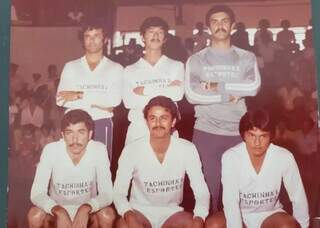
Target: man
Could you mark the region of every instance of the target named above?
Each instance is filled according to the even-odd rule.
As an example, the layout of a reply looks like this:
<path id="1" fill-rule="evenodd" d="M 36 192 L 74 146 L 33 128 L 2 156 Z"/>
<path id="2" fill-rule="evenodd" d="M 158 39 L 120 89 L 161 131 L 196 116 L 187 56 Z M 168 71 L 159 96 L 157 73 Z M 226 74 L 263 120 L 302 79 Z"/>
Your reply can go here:
<path id="1" fill-rule="evenodd" d="M 183 63 L 173 60 L 162 54 L 162 47 L 165 42 L 168 35 L 168 24 L 162 19 L 158 17 L 150 17 L 145 19 L 140 28 L 140 32 L 145 45 L 145 55 L 135 63 L 125 68 L 124 75 L 124 88 L 123 99 L 125 107 L 129 109 L 128 119 L 131 122 L 128 129 L 126 139 L 126 144 L 148 135 L 148 130 L 143 115 L 143 109 L 150 99 L 156 96 L 161 95 L 169 97 L 175 102 L 182 99 L 184 90 L 183 88 L 184 68 Z"/>
<path id="2" fill-rule="evenodd" d="M 207 221 L 207 227 L 233 227 L 231 228 L 243 227 L 243 223 L 248 228 L 265 228 L 274 227 L 307 228 L 309 224 L 308 205 L 306 195 L 296 162 L 292 154 L 286 149 L 278 146 L 271 143 L 275 133 L 275 126 L 272 122 L 268 113 L 263 110 L 248 111 L 241 119 L 239 129 L 243 142 L 225 152 L 222 158 L 222 173 L 224 213 L 218 213 L 210 217 Z M 289 215 L 282 209 L 282 205 L 279 201 L 279 196 L 282 180 L 292 203 L 293 212 L 293 216 Z"/>
<path id="3" fill-rule="evenodd" d="M 79 59 L 69 62 L 64 66 L 57 92 L 57 104 L 68 109 L 81 109 L 87 111 L 91 116 L 95 122 L 94 139 L 107 145 L 108 154 L 111 161 L 112 149 L 112 140 L 113 124 L 111 118 L 113 115 L 113 108 L 118 105 L 121 101 L 122 66 L 110 60 L 103 55 L 103 49 L 107 42 L 106 32 L 103 25 L 96 22 L 90 21 L 83 26 L 82 33 L 83 44 L 85 51 L 85 55 Z"/>
<path id="4" fill-rule="evenodd" d="M 118 170 L 114 186 L 114 203 L 118 212 L 121 216 L 118 222 L 118 227 L 147 227 L 151 228 L 170 227 L 203 227 L 209 208 L 209 193 L 201 169 L 201 163 L 195 147 L 191 142 L 170 135 L 173 129 L 177 120 L 178 111 L 174 102 L 169 98 L 163 96 L 159 96 L 151 99 L 144 109 L 144 116 L 150 132 L 148 137 L 142 138 L 127 145 L 124 149 L 119 160 Z M 183 198 L 183 190 L 185 174 L 188 175 L 195 198 L 194 218 L 189 212 L 184 212 L 182 207 L 179 206 Z M 132 183 L 131 194 L 128 201 L 127 197 L 131 179 Z"/>
<path id="5" fill-rule="evenodd" d="M 91 140 L 94 128 L 94 123 L 89 114 L 84 111 L 78 109 L 67 112 L 64 116 L 61 122 L 62 140 L 48 144 L 43 150 L 36 172 L 31 191 L 31 201 L 36 206 L 31 208 L 28 215 L 29 227 L 33 228 L 45 226 L 63 228 L 61 227 L 74 228 L 99 227 L 112 227 L 113 221 L 115 217 L 113 209 L 109 206 L 112 202 L 112 187 L 111 174 L 109 168 L 109 161 L 106 153 L 104 144 Z"/>
<path id="6" fill-rule="evenodd" d="M 195 113 L 196 119 L 193 136 L 193 140 L 199 152 L 203 167 L 205 178 L 212 196 L 212 207 L 213 211 L 217 210 L 220 187 L 221 163 L 221 156 L 224 151 L 241 141 L 237 130 L 239 121 L 241 117 L 246 111 L 246 107 L 244 97 L 256 95 L 260 85 L 260 76 L 258 70 L 255 55 L 247 51 L 231 45 L 231 32 L 235 24 L 235 17 L 233 11 L 228 7 L 224 5 L 216 5 L 209 10 L 206 15 L 206 22 L 211 31 L 212 37 L 211 46 L 206 48 L 190 57 L 186 66 L 186 96 L 190 103 L 195 104 Z"/>

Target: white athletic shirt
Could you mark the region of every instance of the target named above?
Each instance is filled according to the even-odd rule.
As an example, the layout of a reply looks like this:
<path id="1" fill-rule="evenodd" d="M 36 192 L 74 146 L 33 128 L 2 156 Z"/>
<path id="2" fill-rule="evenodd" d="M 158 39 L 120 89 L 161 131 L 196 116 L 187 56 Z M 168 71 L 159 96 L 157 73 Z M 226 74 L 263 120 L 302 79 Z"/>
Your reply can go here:
<path id="1" fill-rule="evenodd" d="M 111 174 L 109 168 L 109 162 L 105 145 L 99 142 L 91 140 L 88 144 L 85 153 L 78 164 L 74 165 L 66 150 L 66 145 L 63 139 L 59 141 L 47 144 L 43 150 L 36 172 L 31 191 L 31 202 L 49 214 L 54 206 L 59 205 L 67 209 L 75 210 L 83 204 L 88 203 L 92 208 L 92 213 L 98 210 L 111 204 L 112 202 L 112 187 Z"/>
<path id="2" fill-rule="evenodd" d="M 282 207 L 278 198 L 282 181 L 287 191 L 293 207 L 293 215 L 302 228 L 307 228 L 309 224 L 308 205 L 306 196 L 297 165 L 293 156 L 289 151 L 284 148 L 271 144 L 268 149 L 265 156 L 260 172 L 257 174 L 252 164 L 244 142 L 243 142 L 231 148 L 224 153 L 222 159 L 222 175 L 224 212 L 227 220 L 227 227 L 234 228 L 242 228 L 242 216 L 244 219 L 248 216 L 252 217 L 260 212 L 274 211 Z"/>
<path id="3" fill-rule="evenodd" d="M 169 97 L 174 101 L 178 101 L 182 99 L 184 92 L 184 68 L 183 63 L 171 59 L 164 55 L 162 55 L 156 64 L 153 66 L 143 58 L 141 58 L 135 63 L 126 67 L 124 71 L 124 76 L 123 101 L 126 108 L 130 109 L 128 116 L 129 122 L 140 121 L 144 121 L 143 114 L 143 110 L 145 106 L 152 98 L 160 95 Z M 144 88 L 143 95 L 138 95 L 133 92 L 133 89 L 139 86 L 143 86 Z M 181 86 L 167 86 L 175 80 L 181 81 Z"/>
<path id="4" fill-rule="evenodd" d="M 94 120 L 113 117 L 113 113 L 96 108 L 91 106 L 92 104 L 104 107 L 114 107 L 120 104 L 122 94 L 122 83 L 123 69 L 121 65 L 112 61 L 105 57 L 102 58 L 100 62 L 92 72 L 84 55 L 83 57 L 69 62 L 64 66 L 57 91 L 57 93 L 61 91 L 80 91 L 84 92 L 82 99 L 66 102 L 64 107 L 70 109 L 81 109 L 88 112 Z M 62 101 L 57 103 L 57 105 L 62 106 Z"/>
<path id="5" fill-rule="evenodd" d="M 209 193 L 201 168 L 201 163 L 196 149 L 194 145 L 188 141 L 175 137 L 171 137 L 171 141 L 165 156 L 163 163 L 160 163 L 150 144 L 149 137 L 145 137 L 127 145 L 122 152 L 118 164 L 117 176 L 114 185 L 114 203 L 119 214 L 123 216 L 125 212 L 135 207 L 144 207 L 148 208 L 153 207 L 178 208 L 183 198 L 183 190 L 185 174 L 189 176 L 191 187 L 195 196 L 195 202 L 194 215 L 202 217 L 204 220 L 207 215 L 209 207 Z M 132 184 L 130 200 L 127 200 L 128 190 L 132 178 Z"/>

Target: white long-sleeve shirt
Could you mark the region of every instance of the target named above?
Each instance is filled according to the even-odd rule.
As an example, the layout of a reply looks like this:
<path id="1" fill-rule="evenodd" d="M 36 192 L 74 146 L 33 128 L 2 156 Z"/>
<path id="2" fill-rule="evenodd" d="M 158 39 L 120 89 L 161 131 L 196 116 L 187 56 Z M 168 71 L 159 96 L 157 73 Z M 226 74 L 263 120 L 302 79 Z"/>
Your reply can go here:
<path id="1" fill-rule="evenodd" d="M 274 211 L 283 207 L 278 199 L 282 180 L 287 191 L 293 207 L 293 215 L 302 228 L 307 228 L 309 224 L 308 205 L 305 192 L 296 162 L 292 154 L 284 148 L 271 144 L 267 150 L 262 166 L 257 174 L 252 164 L 244 142 L 243 142 L 231 148 L 224 153 L 222 159 L 222 175 L 224 212 L 226 217 L 228 228 L 242 228 L 242 221 L 246 219 L 246 215 L 252 217 L 260 212 Z"/>
<path id="2" fill-rule="evenodd" d="M 163 162 L 160 163 L 150 144 L 149 137 L 138 140 L 126 146 L 122 152 L 119 160 L 117 174 L 114 186 L 114 203 L 119 214 L 123 216 L 125 212 L 132 209 L 137 205 L 137 207 L 166 207 L 177 208 L 182 201 L 183 197 L 183 190 L 185 174 L 189 176 L 191 187 L 195 196 L 195 202 L 194 215 L 202 217 L 204 220 L 207 215 L 209 207 L 209 193 L 201 168 L 201 163 L 195 146 L 191 143 L 183 139 L 172 137 Z M 128 190 L 132 179 L 132 188 L 129 202 L 127 199 Z"/>
<path id="3" fill-rule="evenodd" d="M 36 172 L 31 191 L 31 202 L 46 212 L 51 214 L 51 209 L 56 205 L 60 205 L 69 211 L 69 209 L 74 210 L 86 203 L 92 206 L 92 213 L 111 204 L 112 202 L 112 187 L 111 174 L 109 168 L 109 161 L 104 144 L 91 140 L 88 144 L 85 153 L 78 164 L 75 166 L 66 150 L 66 145 L 63 139 L 59 141 L 47 144 L 43 150 Z"/>
<path id="4" fill-rule="evenodd" d="M 102 58 L 100 62 L 92 72 L 85 57 L 68 62 L 65 66 L 64 66 L 57 91 L 58 94 L 61 91 L 79 91 L 83 92 L 83 98 L 73 101 L 69 101 L 64 104 L 64 107 L 71 109 L 81 109 L 88 112 L 94 120 L 113 117 L 113 112 L 104 111 L 98 108 L 92 107 L 92 105 L 96 105 L 104 107 L 114 107 L 120 104 L 122 95 L 122 83 L 123 69 L 121 65 L 112 61 L 105 57 Z M 62 106 L 63 101 L 57 103 L 57 105 Z"/>
<path id="5" fill-rule="evenodd" d="M 129 121 L 132 122 L 136 120 L 143 121 L 143 109 L 150 99 L 160 95 L 169 97 L 174 101 L 178 101 L 182 99 L 184 92 L 184 67 L 182 63 L 169 58 L 163 54 L 156 64 L 153 66 L 143 58 L 141 58 L 135 63 L 126 67 L 124 71 L 124 77 L 123 100 L 126 108 L 130 109 L 128 116 Z M 138 95 L 133 92 L 133 89 L 140 86 L 144 87 L 143 95 Z M 178 80 L 182 83 L 178 86 L 167 86 L 172 82 Z"/>

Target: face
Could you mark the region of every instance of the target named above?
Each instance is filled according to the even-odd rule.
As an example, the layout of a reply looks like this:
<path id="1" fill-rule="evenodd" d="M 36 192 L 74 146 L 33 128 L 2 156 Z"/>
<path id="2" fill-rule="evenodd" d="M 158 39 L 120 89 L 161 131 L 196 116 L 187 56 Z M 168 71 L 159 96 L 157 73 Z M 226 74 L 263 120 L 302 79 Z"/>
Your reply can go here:
<path id="1" fill-rule="evenodd" d="M 269 132 L 261 130 L 257 128 L 253 128 L 245 132 L 244 136 L 244 140 L 246 144 L 246 147 L 250 155 L 254 157 L 260 157 L 264 156 L 271 142 L 271 136 Z"/>
<path id="2" fill-rule="evenodd" d="M 222 12 L 218 12 L 211 15 L 209 21 L 209 28 L 211 32 L 213 40 L 218 41 L 229 40 L 231 35 L 231 32 L 234 26 L 234 23 L 232 23 L 230 18 L 227 13 Z"/>
<path id="3" fill-rule="evenodd" d="M 84 47 L 86 51 L 86 52 L 91 54 L 103 52 L 103 47 L 106 43 L 107 39 L 104 37 L 103 30 L 101 29 L 94 29 L 90 30 L 87 30 L 84 34 Z"/>
<path id="4" fill-rule="evenodd" d="M 84 122 L 74 124 L 70 124 L 62 133 L 63 138 L 66 144 L 68 152 L 74 155 L 79 155 L 83 153 L 85 151 L 86 147 L 92 136 L 92 131 L 89 131 L 86 126 Z"/>
<path id="5" fill-rule="evenodd" d="M 165 107 L 158 106 L 154 106 L 148 111 L 147 120 L 147 124 L 150 132 L 150 136 L 154 138 L 163 138 L 170 137 L 171 133 L 171 129 L 175 126 L 176 120 L 177 119 L 173 119 L 171 113 L 164 108 Z"/>
<path id="6" fill-rule="evenodd" d="M 151 49 L 156 50 L 161 49 L 166 40 L 165 35 L 166 35 L 164 30 L 160 27 L 159 27 L 152 26 L 147 29 L 146 30 L 143 36 L 143 38 L 145 45 L 146 49 Z"/>

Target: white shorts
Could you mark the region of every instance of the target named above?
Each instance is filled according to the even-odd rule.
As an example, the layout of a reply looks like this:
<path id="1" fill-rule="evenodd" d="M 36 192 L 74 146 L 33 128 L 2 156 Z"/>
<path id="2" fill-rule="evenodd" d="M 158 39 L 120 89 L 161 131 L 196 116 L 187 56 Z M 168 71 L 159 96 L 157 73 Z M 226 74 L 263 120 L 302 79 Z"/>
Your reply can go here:
<path id="1" fill-rule="evenodd" d="M 151 224 L 151 227 L 154 228 L 161 228 L 162 226 L 166 221 L 169 217 L 178 212 L 183 211 L 183 208 L 178 206 L 174 207 L 158 207 L 146 206 L 142 206 L 134 205 L 132 208 L 135 210 L 139 211 L 141 213 L 148 219 Z"/>
<path id="2" fill-rule="evenodd" d="M 249 213 L 243 214 L 243 221 L 247 228 L 260 228 L 265 219 L 271 215 L 275 213 L 281 212 L 285 212 L 282 208 L 278 208 L 278 209 L 271 211 L 262 212 L 256 213 Z"/>

